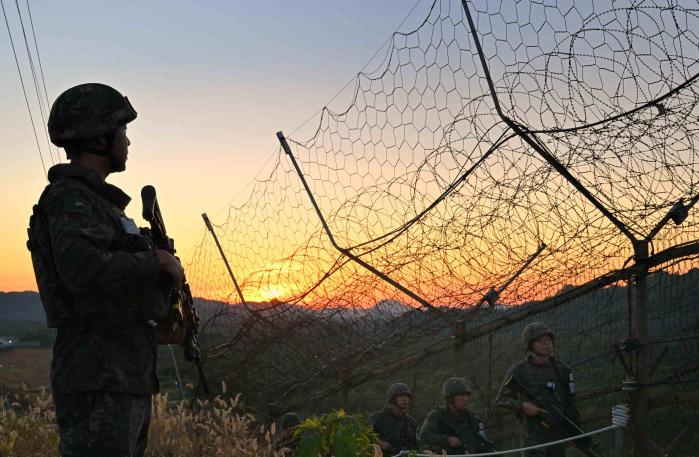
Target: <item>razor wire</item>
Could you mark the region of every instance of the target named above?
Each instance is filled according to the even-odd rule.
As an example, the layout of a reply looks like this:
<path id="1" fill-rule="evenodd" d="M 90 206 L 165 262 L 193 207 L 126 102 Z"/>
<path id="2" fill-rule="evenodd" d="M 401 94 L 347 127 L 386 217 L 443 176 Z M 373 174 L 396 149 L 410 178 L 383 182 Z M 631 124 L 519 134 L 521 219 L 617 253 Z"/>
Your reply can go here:
<path id="1" fill-rule="evenodd" d="M 327 225 L 325 230 L 292 164 L 282 149 L 261 178 L 254 180 L 247 201 L 229 207 L 227 216 L 214 226 L 248 303 L 242 306 L 210 236 L 206 233 L 189 262 L 188 275 L 206 322 L 206 344 L 221 374 L 236 373 L 228 383 L 254 399 L 282 410 L 313 392 L 323 395 L 368 381 L 379 366 L 387 377 L 453 347 L 452 321 L 464 318 L 471 329 L 520 306 L 553 298 L 626 267 L 633 257 L 633 246 L 617 226 L 557 172 L 551 161 L 565 167 L 631 235 L 643 239 L 672 212 L 673 218 L 653 237 L 651 254 L 697 240 L 699 219 L 691 204 L 699 193 L 698 129 L 699 7 L 694 2 L 608 0 L 597 2 L 500 0 L 469 2 L 475 31 L 470 27 L 461 1 L 435 0 L 421 24 L 413 30 L 396 32 L 378 70 L 357 75 L 351 103 L 339 110 L 324 107 L 316 132 L 308 139 L 288 138 L 291 151 Z M 667 279 L 689 274 L 699 265 L 695 256 L 658 266 L 652 276 Z M 431 304 L 432 312 L 347 256 L 351 254 Z M 618 341 L 627 333 L 624 305 L 619 305 L 613 332 Z M 500 290 L 493 307 L 473 312 L 490 290 Z M 583 310 L 567 328 L 585 327 L 591 315 Z M 391 364 L 411 352 L 416 354 L 407 365 Z M 610 337 L 595 351 L 597 355 L 610 352 Z M 523 131 L 550 159 L 545 159 L 518 131 Z M 484 75 L 483 61 L 491 74 L 493 93 Z M 626 281 L 603 285 L 625 291 Z M 686 215 L 674 217 L 673 208 L 689 208 Z M 659 319 L 681 318 L 661 309 Z M 482 57 L 472 39 L 474 31 L 482 47 Z M 676 368 L 684 357 L 658 369 Z M 329 243 L 329 233 L 343 252 Z M 589 288 L 590 297 L 603 286 Z M 604 306 L 593 311 L 606 316 Z"/>

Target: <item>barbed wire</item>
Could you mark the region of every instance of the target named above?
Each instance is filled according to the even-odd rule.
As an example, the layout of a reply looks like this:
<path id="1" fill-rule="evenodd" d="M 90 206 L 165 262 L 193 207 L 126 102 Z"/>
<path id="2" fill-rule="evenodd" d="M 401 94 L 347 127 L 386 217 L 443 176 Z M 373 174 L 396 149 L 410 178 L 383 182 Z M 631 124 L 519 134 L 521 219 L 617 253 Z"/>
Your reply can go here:
<path id="1" fill-rule="evenodd" d="M 543 316 L 555 316 L 555 307 L 592 306 L 577 295 L 573 300 L 558 299 L 573 290 L 606 300 L 593 311 L 580 311 L 574 323 L 559 322 L 571 336 L 604 329 L 604 346 L 596 344 L 579 366 L 610 364 L 611 334 L 621 338 L 626 332 L 626 277 L 616 276 L 635 256 L 630 238 L 651 240 L 654 255 L 697 241 L 699 219 L 690 202 L 699 194 L 699 164 L 696 141 L 699 124 L 699 94 L 696 83 L 699 73 L 699 8 L 670 1 L 509 1 L 469 2 L 473 30 L 461 1 L 436 0 L 417 29 L 393 34 L 383 67 L 357 76 L 351 104 L 338 110 L 324 109 L 313 137 L 288 140 L 295 164 L 280 150 L 267 175 L 254 180 L 247 200 L 232 206 L 215 228 L 248 303 L 240 304 L 212 238 L 206 235 L 190 260 L 188 276 L 208 318 L 206 343 L 222 375 L 236 373 L 230 384 L 280 411 L 304 397 L 322 398 L 440 357 L 453 348 L 453 322 L 466 318 L 467 329 L 486 325 L 522 305 L 551 301 Z M 652 277 L 685 291 L 675 283 L 698 267 L 696 253 L 685 253 L 652 267 Z M 529 315 L 519 314 L 495 330 L 502 345 Z M 623 374 L 614 369 L 594 383 L 616 383 Z M 386 278 L 405 287 L 398 291 Z M 665 313 L 668 323 L 678 315 Z M 318 205 L 317 213 L 306 190 Z"/>

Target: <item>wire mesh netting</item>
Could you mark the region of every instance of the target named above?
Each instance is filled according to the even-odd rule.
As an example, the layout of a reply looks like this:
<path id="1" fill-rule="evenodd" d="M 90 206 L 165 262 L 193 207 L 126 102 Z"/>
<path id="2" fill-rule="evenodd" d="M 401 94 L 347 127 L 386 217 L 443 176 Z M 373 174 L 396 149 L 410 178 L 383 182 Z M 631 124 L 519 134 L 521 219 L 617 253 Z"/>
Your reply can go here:
<path id="1" fill-rule="evenodd" d="M 504 370 L 519 357 L 518 331 L 534 318 L 548 321 L 561 336 L 561 351 L 574 347 L 572 363 L 585 391 L 611 391 L 582 402 L 610 406 L 626 373 L 611 345 L 628 337 L 632 326 L 626 281 L 634 281 L 634 240 L 650 240 L 651 256 L 671 253 L 651 266 L 650 299 L 651 358 L 660 358 L 653 378 L 685 383 L 693 370 L 677 371 L 697 356 L 696 242 L 699 220 L 693 206 L 699 194 L 698 149 L 699 5 L 695 2 L 657 1 L 436 1 L 415 30 L 395 32 L 376 71 L 357 75 L 351 103 L 339 110 L 323 108 L 316 132 L 308 139 L 289 138 L 291 158 L 281 150 L 265 176 L 256 178 L 248 199 L 231 207 L 214 228 L 244 297 L 238 295 L 212 236 L 207 233 L 191 259 L 188 274 L 204 316 L 207 350 L 215 370 L 251 399 L 276 414 L 293 406 L 328 407 L 337 393 L 350 387 L 355 391 L 431 367 L 430 380 L 452 373 L 453 323 L 465 319 L 469 353 L 480 358 L 469 375 L 484 401 L 479 407 L 493 420 L 500 418 L 491 401 Z M 533 306 L 531 315 L 518 311 Z"/>

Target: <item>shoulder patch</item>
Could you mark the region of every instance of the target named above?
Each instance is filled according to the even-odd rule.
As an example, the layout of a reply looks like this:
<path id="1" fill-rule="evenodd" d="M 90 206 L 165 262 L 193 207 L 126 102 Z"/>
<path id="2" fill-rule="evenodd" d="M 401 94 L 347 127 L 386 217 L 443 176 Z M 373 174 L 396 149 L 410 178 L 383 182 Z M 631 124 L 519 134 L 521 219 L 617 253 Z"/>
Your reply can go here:
<path id="1" fill-rule="evenodd" d="M 68 196 L 64 201 L 63 209 L 66 213 L 81 214 L 86 216 L 90 216 L 92 214 L 90 206 L 88 202 L 83 199 L 72 196 Z"/>

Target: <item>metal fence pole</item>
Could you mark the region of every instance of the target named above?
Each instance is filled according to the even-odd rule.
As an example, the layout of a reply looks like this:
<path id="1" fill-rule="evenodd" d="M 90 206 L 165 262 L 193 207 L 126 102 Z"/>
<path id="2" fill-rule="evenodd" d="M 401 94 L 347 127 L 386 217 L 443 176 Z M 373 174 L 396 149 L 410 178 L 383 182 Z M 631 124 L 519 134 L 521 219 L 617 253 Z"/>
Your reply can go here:
<path id="1" fill-rule="evenodd" d="M 615 457 L 624 457 L 624 428 L 619 427 L 615 429 L 614 438 Z"/>
<path id="2" fill-rule="evenodd" d="M 180 395 L 182 400 L 186 399 L 186 396 L 182 382 L 178 366 L 174 350 L 170 343 L 168 346 L 170 352 L 176 378 L 176 381 L 179 389 Z"/>
<path id="3" fill-rule="evenodd" d="M 649 409 L 650 389 L 648 343 L 649 330 L 648 323 L 648 294 L 647 267 L 641 270 L 635 277 L 633 301 L 635 320 L 635 330 L 634 335 L 637 345 L 635 353 L 635 363 L 637 388 L 633 395 L 634 431 L 634 453 L 636 457 L 649 457 Z M 637 264 L 643 265 L 648 257 L 649 242 L 645 240 L 634 243 L 634 256 Z"/>
<path id="4" fill-rule="evenodd" d="M 464 339 L 465 331 L 465 321 L 459 320 L 454 323 L 454 375 L 458 377 L 465 377 L 466 373 L 465 366 L 465 343 Z"/>
<path id="5" fill-rule="evenodd" d="M 349 372 L 343 371 L 341 374 L 342 378 L 341 399 L 341 407 L 344 412 L 348 414 L 350 413 L 350 385 L 347 380 L 349 377 Z"/>

